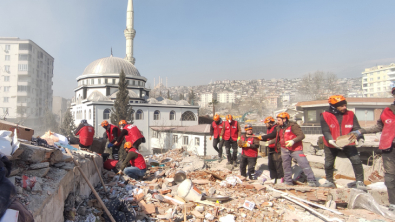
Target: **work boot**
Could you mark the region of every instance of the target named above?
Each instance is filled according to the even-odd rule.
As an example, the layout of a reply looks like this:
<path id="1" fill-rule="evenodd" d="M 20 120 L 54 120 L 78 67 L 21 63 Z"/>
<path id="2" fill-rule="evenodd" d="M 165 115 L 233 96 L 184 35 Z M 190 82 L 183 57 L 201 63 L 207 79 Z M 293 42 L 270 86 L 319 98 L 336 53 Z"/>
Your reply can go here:
<path id="1" fill-rule="evenodd" d="M 228 165 L 233 165 L 233 162 L 232 161 L 228 161 L 227 164 Z"/>
<path id="2" fill-rule="evenodd" d="M 313 187 L 318 187 L 319 186 L 317 182 L 318 181 L 308 181 L 308 186 Z"/>
<path id="3" fill-rule="evenodd" d="M 292 183 L 294 182 L 289 182 L 285 181 L 283 184 L 291 186 L 295 185 Z"/>
<path id="4" fill-rule="evenodd" d="M 364 183 L 363 181 L 357 181 L 356 184 L 356 188 L 364 191 L 367 191 L 368 189 Z"/>
<path id="5" fill-rule="evenodd" d="M 395 204 L 390 204 L 388 208 L 389 211 L 395 211 Z"/>
<path id="6" fill-rule="evenodd" d="M 327 181 L 325 183 L 320 186 L 323 187 L 330 187 L 335 188 L 336 186 L 333 182 Z"/>
<path id="7" fill-rule="evenodd" d="M 252 180 L 256 180 L 256 179 L 255 175 L 249 175 L 249 179 Z"/>
<path id="8" fill-rule="evenodd" d="M 237 162 L 236 160 L 233 164 L 234 167 L 237 167 Z"/>

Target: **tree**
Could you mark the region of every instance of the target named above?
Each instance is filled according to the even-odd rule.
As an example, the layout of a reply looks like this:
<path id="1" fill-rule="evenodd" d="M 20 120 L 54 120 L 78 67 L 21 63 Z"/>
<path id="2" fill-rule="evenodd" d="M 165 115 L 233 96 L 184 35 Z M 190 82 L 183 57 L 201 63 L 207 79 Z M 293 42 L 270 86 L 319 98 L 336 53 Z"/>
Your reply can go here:
<path id="1" fill-rule="evenodd" d="M 303 77 L 298 88 L 298 92 L 304 97 L 303 99 L 313 100 L 326 99 L 333 94 L 343 94 L 344 92 L 339 86 L 337 76 L 333 73 L 325 73 L 321 71 L 317 71 L 312 74 L 310 73 L 304 76 Z"/>
<path id="2" fill-rule="evenodd" d="M 64 115 L 64 117 L 60 127 L 61 134 L 67 137 L 74 137 L 75 124 L 74 123 L 74 118 L 70 111 L 70 109 L 67 109 Z"/>
<path id="3" fill-rule="evenodd" d="M 173 98 L 171 98 L 169 90 L 167 92 L 167 99 L 171 100 Z"/>
<path id="4" fill-rule="evenodd" d="M 213 101 L 208 104 L 213 106 L 213 117 L 215 114 L 215 106 L 219 103 L 216 99 L 212 99 L 212 100 Z"/>
<path id="5" fill-rule="evenodd" d="M 193 90 L 191 90 L 188 97 L 189 101 L 188 102 L 192 105 L 194 105 L 195 94 L 194 94 Z"/>
<path id="6" fill-rule="evenodd" d="M 180 100 L 184 100 L 184 95 L 181 93 L 180 92 L 179 99 Z"/>
<path id="7" fill-rule="evenodd" d="M 52 113 L 52 112 L 49 108 L 48 103 L 46 103 L 44 117 L 43 115 L 43 120 L 44 130 L 47 131 L 49 130 L 53 132 L 57 132 L 59 129 L 59 125 L 56 119 L 56 115 Z"/>
<path id="8" fill-rule="evenodd" d="M 129 101 L 130 100 L 129 96 L 129 92 L 127 88 L 126 76 L 123 70 L 121 70 L 121 72 L 119 76 L 118 90 L 114 104 L 111 114 L 111 120 L 112 124 L 118 125 L 119 121 L 121 120 L 125 120 L 129 123 L 133 124 L 133 121 L 131 117 L 132 111 L 133 111 Z"/>

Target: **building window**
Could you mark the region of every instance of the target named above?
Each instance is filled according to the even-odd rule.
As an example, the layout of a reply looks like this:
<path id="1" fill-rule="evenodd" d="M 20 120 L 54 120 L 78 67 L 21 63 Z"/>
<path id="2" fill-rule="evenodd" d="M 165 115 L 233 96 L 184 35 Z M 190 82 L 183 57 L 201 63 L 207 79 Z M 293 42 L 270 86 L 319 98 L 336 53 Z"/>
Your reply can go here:
<path id="1" fill-rule="evenodd" d="M 200 138 L 196 137 L 195 140 L 195 146 L 200 146 Z"/>
<path id="2" fill-rule="evenodd" d="M 5 55 L 5 61 L 10 61 L 10 55 Z"/>
<path id="3" fill-rule="evenodd" d="M 10 90 L 10 86 L 4 86 L 4 92 L 9 92 Z"/>
<path id="4" fill-rule="evenodd" d="M 190 111 L 187 111 L 183 113 L 181 117 L 181 121 L 195 121 L 196 119 L 195 115 L 194 113 Z"/>
<path id="5" fill-rule="evenodd" d="M 188 136 L 184 136 L 183 139 L 183 145 L 188 145 L 189 141 L 188 143 Z"/>
<path id="6" fill-rule="evenodd" d="M 176 144 L 178 141 L 178 135 L 173 135 L 173 144 Z"/>
<path id="7" fill-rule="evenodd" d="M 4 97 L 3 100 L 4 103 L 8 103 L 9 101 L 9 97 Z"/>
<path id="8" fill-rule="evenodd" d="M 10 50 L 10 45 L 5 45 L 5 49 L 6 51 Z"/>
<path id="9" fill-rule="evenodd" d="M 133 80 L 133 86 L 135 86 L 135 80 Z"/>
<path id="10" fill-rule="evenodd" d="M 380 80 L 380 77 L 377 77 L 377 80 Z"/>
<path id="11" fill-rule="evenodd" d="M 175 118 L 176 114 L 174 110 L 173 109 L 170 113 L 170 120 L 175 120 Z"/>
<path id="12" fill-rule="evenodd" d="M 154 113 L 154 120 L 160 120 L 160 111 L 156 110 Z"/>
<path id="13" fill-rule="evenodd" d="M 106 77 L 105 82 L 106 85 L 108 83 L 108 79 Z"/>
<path id="14" fill-rule="evenodd" d="M 142 120 L 143 118 L 143 111 L 142 110 L 138 110 L 136 113 L 136 120 Z"/>
<path id="15" fill-rule="evenodd" d="M 29 92 L 30 91 L 30 87 L 29 86 L 19 85 L 18 84 L 17 88 L 18 86 L 17 91 L 22 92 Z"/>
<path id="16" fill-rule="evenodd" d="M 29 59 L 27 58 L 29 58 L 28 54 L 19 54 L 18 59 L 20 61 L 28 61 Z"/>
<path id="17" fill-rule="evenodd" d="M 159 138 L 159 133 L 157 131 L 153 131 L 153 138 Z"/>
<path id="18" fill-rule="evenodd" d="M 374 121 L 374 110 L 372 109 L 356 109 L 356 111 L 355 113 L 357 118 L 359 122 L 364 121 Z M 373 95 L 374 94 L 371 94 L 371 98 Z"/>
<path id="19" fill-rule="evenodd" d="M 5 65 L 4 68 L 5 72 L 9 73 L 10 71 L 10 66 L 9 65 Z"/>
<path id="20" fill-rule="evenodd" d="M 19 64 L 18 66 L 18 70 L 21 71 L 28 71 L 28 65 L 26 64 Z"/>
<path id="21" fill-rule="evenodd" d="M 101 84 L 101 79 L 99 77 L 98 82 L 98 84 Z"/>
<path id="22" fill-rule="evenodd" d="M 315 110 L 308 110 L 307 113 L 307 122 L 317 122 L 317 111 Z"/>
<path id="23" fill-rule="evenodd" d="M 89 111 L 89 119 L 92 119 L 92 114 L 91 116 L 92 112 L 91 114 L 91 108 Z"/>
<path id="24" fill-rule="evenodd" d="M 370 81 L 373 81 L 373 78 L 370 78 Z"/>
<path id="25" fill-rule="evenodd" d="M 112 84 L 115 84 L 115 79 L 112 79 Z"/>
<path id="26" fill-rule="evenodd" d="M 103 119 L 105 120 L 110 118 L 110 114 L 111 110 L 109 109 L 105 109 L 103 112 Z"/>
<path id="27" fill-rule="evenodd" d="M 4 82 L 6 82 L 10 81 L 10 77 L 8 76 L 4 76 Z"/>

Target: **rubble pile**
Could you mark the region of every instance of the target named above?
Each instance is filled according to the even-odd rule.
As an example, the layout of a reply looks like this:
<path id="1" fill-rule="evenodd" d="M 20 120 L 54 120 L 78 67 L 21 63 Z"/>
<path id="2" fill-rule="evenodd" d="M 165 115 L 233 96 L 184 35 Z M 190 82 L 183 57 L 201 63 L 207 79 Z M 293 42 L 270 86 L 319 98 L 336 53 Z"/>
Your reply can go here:
<path id="1" fill-rule="evenodd" d="M 261 169 L 256 173 L 261 174 L 259 180 L 248 180 L 239 175 L 239 169 L 227 166 L 225 160 L 204 159 L 182 149 L 175 149 L 162 154 L 146 157 L 148 169 L 143 180 L 137 181 L 125 175 L 120 176 L 111 171 L 104 171 L 103 176 L 105 187 L 98 185 L 96 190 L 116 221 L 230 221 L 329 221 L 359 221 L 359 217 L 367 220 L 388 221 L 388 219 L 363 209 L 347 209 L 347 202 L 350 196 L 350 188 L 334 189 L 319 187 L 309 187 L 304 183 L 294 186 L 288 186 L 281 184 L 275 184 L 269 180 L 263 183 L 264 173 Z M 93 194 L 84 199 L 77 197 L 64 207 L 72 210 L 66 213 L 68 221 L 110 221 Z M 267 164 L 267 158 L 261 158 L 260 163 Z M 300 200 L 310 201 L 308 205 Z M 323 208 L 326 204 L 329 208 Z"/>

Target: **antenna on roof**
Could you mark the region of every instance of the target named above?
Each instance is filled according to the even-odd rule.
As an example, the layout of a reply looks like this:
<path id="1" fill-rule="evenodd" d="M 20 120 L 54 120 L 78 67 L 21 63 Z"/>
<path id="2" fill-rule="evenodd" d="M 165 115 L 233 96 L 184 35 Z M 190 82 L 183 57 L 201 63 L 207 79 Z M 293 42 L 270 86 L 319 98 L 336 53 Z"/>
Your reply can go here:
<path id="1" fill-rule="evenodd" d="M 111 48 L 111 58 L 113 56 L 112 47 Z"/>

